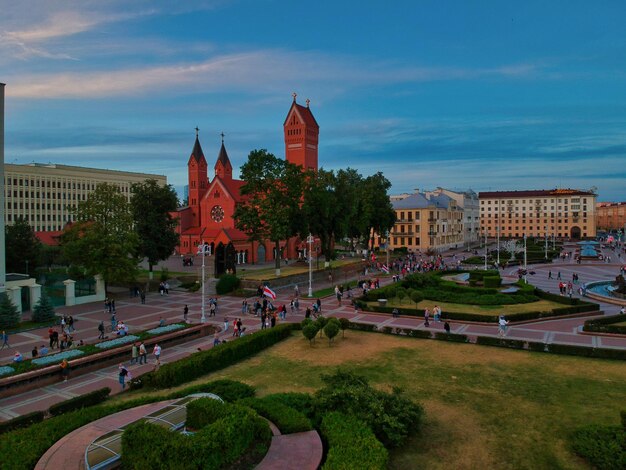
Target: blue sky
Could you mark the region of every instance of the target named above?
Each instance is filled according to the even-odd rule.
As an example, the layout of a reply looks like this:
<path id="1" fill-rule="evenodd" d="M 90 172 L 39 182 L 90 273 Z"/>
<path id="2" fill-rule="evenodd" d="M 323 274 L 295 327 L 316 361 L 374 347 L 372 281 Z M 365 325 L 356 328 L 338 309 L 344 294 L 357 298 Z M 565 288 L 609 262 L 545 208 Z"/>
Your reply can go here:
<path id="1" fill-rule="evenodd" d="M 513 2 L 499 1 L 341 1 L 293 2 L 265 0 L 109 1 L 0 0 L 0 82 L 7 82 L 6 163 L 49 162 L 164 174 L 179 191 L 186 182 L 186 164 L 198 125 L 202 145 L 211 166 L 218 154 L 222 130 L 233 166 L 239 169 L 252 149 L 263 148 L 284 157 L 282 124 L 295 90 L 301 103 L 307 98 L 320 125 L 320 165 L 330 169 L 352 167 L 367 175 L 382 170 L 393 184 L 392 193 L 435 188 L 494 190 L 598 187 L 599 200 L 626 200 L 626 4 L 622 1 Z"/>

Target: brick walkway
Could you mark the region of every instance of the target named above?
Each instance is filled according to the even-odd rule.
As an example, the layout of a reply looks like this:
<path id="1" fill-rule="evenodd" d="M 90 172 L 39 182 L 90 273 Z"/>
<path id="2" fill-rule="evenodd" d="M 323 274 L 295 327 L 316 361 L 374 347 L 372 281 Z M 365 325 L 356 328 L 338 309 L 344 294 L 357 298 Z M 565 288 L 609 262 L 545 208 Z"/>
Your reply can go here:
<path id="1" fill-rule="evenodd" d="M 52 385 L 0 400 L 0 420 L 6 420 L 36 410 L 44 410 L 54 403 L 106 386 L 110 387 L 113 393 L 120 393 L 116 366 L 111 366 L 98 371 L 71 378 L 68 382 Z M 131 326 L 131 332 L 156 326 L 161 316 L 169 323 L 181 321 L 184 304 L 189 304 L 191 322 L 198 322 L 200 317 L 201 297 L 199 293 L 192 293 L 171 291 L 169 296 L 149 295 L 144 306 L 136 298 L 117 301 L 117 318 L 124 321 Z M 533 341 L 626 349 L 626 338 L 580 334 L 579 329 L 587 318 L 553 320 L 515 325 L 509 328 L 508 338 Z M 528 277 L 530 282 L 545 290 L 556 292 L 557 281 L 547 279 L 547 271 L 560 269 L 564 280 L 570 279 L 573 272 L 579 273 L 581 282 L 603 279 L 613 279 L 619 272 L 619 265 L 608 265 L 601 263 L 590 263 L 574 265 L 556 263 L 551 265 L 533 267 L 537 274 Z M 418 329 L 425 329 L 422 319 L 412 317 L 390 318 L 390 316 L 364 312 L 356 312 L 345 302 L 340 307 L 332 296 L 323 300 L 323 311 L 326 316 L 346 317 L 352 321 L 375 324 L 380 327 L 389 326 Z M 100 320 L 110 321 L 110 317 L 98 303 L 58 309 L 59 313 L 71 313 L 77 320 L 77 338 L 91 343 L 98 337 L 97 326 Z M 230 319 L 241 317 L 248 333 L 260 329 L 260 320 L 254 316 L 241 314 L 241 298 L 224 296 L 220 297 L 217 317 L 209 318 L 210 322 L 222 329 L 224 315 Z M 170 348 L 164 348 L 161 359 L 162 363 L 172 362 L 196 352 L 198 348 L 207 349 L 212 347 L 213 337 L 205 337 Z M 14 335 L 11 338 L 12 347 L 17 347 L 24 353 L 47 340 L 47 328 Z M 491 325 L 450 322 L 453 333 L 460 333 L 472 336 L 497 336 L 497 326 Z M 293 315 L 288 311 L 287 321 L 301 321 L 304 317 L 304 311 L 312 302 L 305 298 L 301 302 L 299 314 Z M 134 377 L 154 368 L 153 358 L 149 357 L 149 365 L 129 366 Z M 290 287 L 277 292 L 279 299 L 273 303 L 277 306 L 289 301 L 293 292 Z M 12 356 L 13 350 L 8 353 L 5 349 L 0 356 L 0 363 L 7 363 Z M 617 306 L 608 304 L 600 306 L 608 313 L 615 313 Z M 431 322 L 429 330 L 443 331 L 443 324 Z M 232 325 L 228 332 L 219 334 L 221 338 L 231 339 Z M 314 290 L 327 286 L 315 285 Z M 307 289 L 301 285 L 301 293 Z"/>

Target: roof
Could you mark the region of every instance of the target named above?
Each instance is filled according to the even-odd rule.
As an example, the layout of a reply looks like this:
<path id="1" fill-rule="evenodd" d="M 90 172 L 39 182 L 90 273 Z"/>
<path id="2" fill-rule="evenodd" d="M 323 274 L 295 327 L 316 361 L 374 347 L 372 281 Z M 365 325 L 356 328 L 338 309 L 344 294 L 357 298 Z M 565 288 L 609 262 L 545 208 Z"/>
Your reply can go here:
<path id="1" fill-rule="evenodd" d="M 224 167 L 225 168 L 230 166 L 232 170 L 232 166 L 231 164 L 226 150 L 224 144 L 222 140 L 221 148 L 219 152 L 217 160 L 215 165 L 217 168 L 217 164 L 221 162 Z"/>
<path id="2" fill-rule="evenodd" d="M 283 126 L 287 125 L 287 122 L 291 113 L 293 109 L 299 117 L 302 122 L 309 126 L 319 129 L 319 126 L 314 117 L 309 107 L 297 104 L 294 97 L 294 100 L 285 120 Z"/>
<path id="3" fill-rule="evenodd" d="M 224 179 L 218 176 L 216 176 L 213 181 L 219 181 L 223 187 L 225 187 L 230 194 L 236 202 L 242 201 L 242 197 L 240 191 L 241 187 L 245 184 L 245 181 L 233 179 Z M 209 192 L 207 190 L 207 195 Z"/>
<path id="4" fill-rule="evenodd" d="M 248 240 L 248 236 L 242 231 L 235 228 L 227 228 L 223 229 L 224 233 L 228 236 L 231 241 L 242 241 L 242 240 L 246 241 Z"/>
<path id="5" fill-rule="evenodd" d="M 438 208 L 447 209 L 452 198 L 444 194 L 436 195 L 431 195 L 430 198 L 421 193 L 415 193 L 403 199 L 391 201 L 393 209 L 416 209 L 433 207 Z"/>
<path id="6" fill-rule="evenodd" d="M 200 144 L 198 136 L 197 135 L 195 141 L 194 146 L 192 152 L 189 159 L 193 158 L 197 161 L 206 160 L 204 156 L 203 151 Z"/>
<path id="7" fill-rule="evenodd" d="M 64 231 L 38 231 L 34 232 L 35 236 L 39 239 L 40 242 L 48 246 L 59 246 L 59 238 Z"/>
<path id="8" fill-rule="evenodd" d="M 191 227 L 181 232 L 180 236 L 197 236 L 201 235 L 202 227 Z M 215 238 L 219 232 L 219 229 L 211 229 L 203 231 L 202 235 L 208 238 Z"/>
<path id="9" fill-rule="evenodd" d="M 566 196 L 595 196 L 595 194 L 589 191 L 584 191 L 566 188 L 557 188 L 550 190 L 532 190 L 510 191 L 480 192 L 479 195 L 479 199 L 517 198 L 528 197 Z"/>

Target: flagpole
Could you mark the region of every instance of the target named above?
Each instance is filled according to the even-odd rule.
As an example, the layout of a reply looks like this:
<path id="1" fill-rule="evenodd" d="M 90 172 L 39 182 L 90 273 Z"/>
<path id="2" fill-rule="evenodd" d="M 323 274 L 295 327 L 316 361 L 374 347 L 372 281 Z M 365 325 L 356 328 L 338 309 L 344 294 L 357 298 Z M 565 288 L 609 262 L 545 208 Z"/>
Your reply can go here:
<path id="1" fill-rule="evenodd" d="M 313 238 L 311 233 L 310 233 L 307 239 L 307 241 L 309 245 L 308 255 L 309 273 L 309 280 L 308 297 L 311 298 L 313 297 L 312 282 L 312 246 Z"/>

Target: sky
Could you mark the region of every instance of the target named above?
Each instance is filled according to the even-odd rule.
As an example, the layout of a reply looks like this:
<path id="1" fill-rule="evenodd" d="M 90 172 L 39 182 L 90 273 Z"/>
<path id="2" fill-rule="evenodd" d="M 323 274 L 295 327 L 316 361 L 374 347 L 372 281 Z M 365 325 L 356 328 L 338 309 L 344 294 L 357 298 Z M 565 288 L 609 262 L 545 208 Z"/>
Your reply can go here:
<path id="1" fill-rule="evenodd" d="M 221 131 L 236 174 L 251 150 L 263 148 L 284 158 L 283 123 L 295 92 L 301 104 L 307 99 L 320 126 L 319 162 L 325 169 L 355 168 L 366 176 L 381 170 L 391 182 L 393 194 L 440 187 L 483 191 L 562 188 L 597 189 L 600 201 L 626 201 L 626 3 L 622 1 L 404 1 L 344 0 L 305 2 L 270 0 L 132 0 L 0 0 L 0 82 L 6 83 L 6 163 L 52 163 L 164 174 L 181 195 L 186 181 L 186 165 L 193 146 L 196 126 L 211 171 L 219 150 Z"/>

